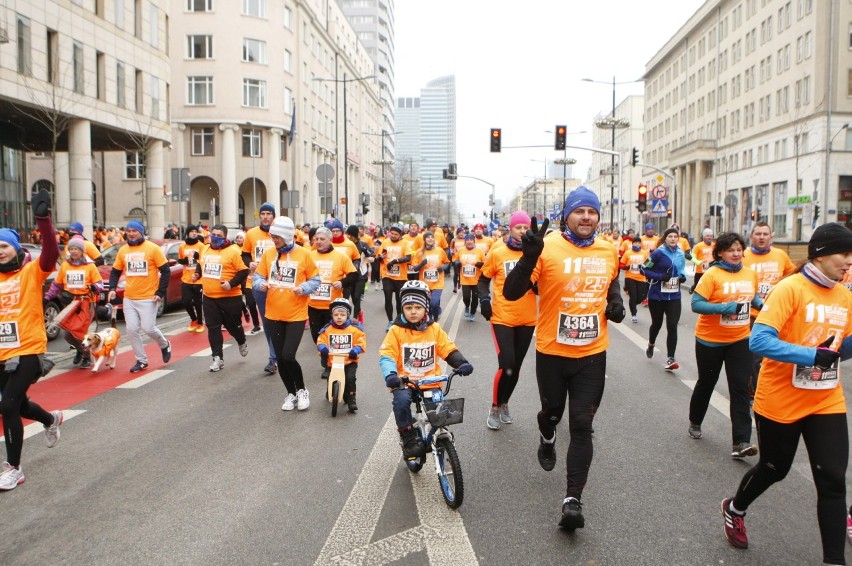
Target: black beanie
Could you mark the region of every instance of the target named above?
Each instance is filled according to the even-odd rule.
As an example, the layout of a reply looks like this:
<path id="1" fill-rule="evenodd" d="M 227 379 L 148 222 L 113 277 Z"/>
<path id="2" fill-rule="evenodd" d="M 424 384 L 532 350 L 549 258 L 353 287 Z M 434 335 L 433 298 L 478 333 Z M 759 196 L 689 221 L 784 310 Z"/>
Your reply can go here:
<path id="1" fill-rule="evenodd" d="M 666 229 L 664 233 L 663 232 L 663 237 L 664 241 L 665 239 L 670 233 L 674 233 L 680 236 L 680 234 L 679 230 L 673 227 L 669 227 L 671 228 Z"/>
<path id="2" fill-rule="evenodd" d="M 824 224 L 816 228 L 812 235 L 808 244 L 808 259 L 840 253 L 845 253 L 852 252 L 852 232 L 840 223 L 833 222 Z"/>
<path id="3" fill-rule="evenodd" d="M 192 231 L 198 231 L 198 226 L 193 224 L 189 224 L 186 228 L 186 231 L 185 231 L 187 234 Z"/>
<path id="4" fill-rule="evenodd" d="M 359 237 L 359 229 L 357 225 L 352 225 L 348 226 L 345 233 L 348 235 L 355 237 Z"/>

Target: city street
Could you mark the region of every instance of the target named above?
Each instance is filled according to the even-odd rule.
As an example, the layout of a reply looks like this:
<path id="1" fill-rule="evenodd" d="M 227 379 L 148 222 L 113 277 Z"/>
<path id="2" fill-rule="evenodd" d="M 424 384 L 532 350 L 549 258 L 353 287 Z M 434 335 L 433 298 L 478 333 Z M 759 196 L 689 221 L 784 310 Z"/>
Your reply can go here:
<path id="1" fill-rule="evenodd" d="M 687 437 L 687 408 L 696 373 L 690 296 L 684 291 L 676 372 L 663 371 L 665 327 L 652 361 L 644 356 L 650 314 L 640 306 L 638 324 L 611 325 L 606 391 L 595 421 L 595 457 L 583 499 L 586 528 L 570 533 L 557 528 L 565 485 L 565 453 L 569 438 L 567 415 L 557 430 L 557 467 L 543 472 L 536 459 L 538 402 L 532 344 L 511 404 L 514 423 L 492 432 L 485 425 L 497 363 L 488 323 L 478 315 L 474 323 L 462 318 L 461 293 L 444 290 L 442 325 L 476 369 L 473 375 L 454 380 L 451 396 L 465 397 L 465 422 L 452 427 L 464 474 L 465 500 L 458 512 L 445 507 L 430 459 L 417 476 L 402 464 L 388 393 L 377 367 L 378 351 L 386 324 L 382 292 L 369 288 L 364 302 L 368 347 L 359 364 L 358 413 L 331 417 L 316 351 L 306 330 L 299 354 L 312 401 L 308 411 L 281 412 L 285 391 L 279 377 L 264 374 L 267 352 L 264 334 L 249 337 L 249 356 L 241 359 L 233 341 L 226 337 L 225 370 L 212 374 L 206 335 L 185 333 L 187 318 L 182 309 L 171 309 L 160 321 L 176 352 L 166 366 L 149 343 L 150 369 L 137 375 L 126 372 L 134 361 L 124 335 L 117 368 L 96 373 L 71 368 L 71 355 L 60 337 L 49 348 L 61 360 L 53 374 L 31 389 L 31 396 L 48 410 L 67 409 L 60 445 L 46 449 L 41 424 L 28 425 L 22 463 L 27 482 L 0 497 L 0 521 L 4 526 L 0 551 L 4 564 L 202 564 L 629 564 L 633 565 L 814 564 L 822 561 L 813 484 L 803 445 L 790 475 L 748 509 L 749 550 L 735 550 L 725 541 L 719 505 L 757 458 L 733 461 L 726 386 L 722 377 L 698 442 Z"/>

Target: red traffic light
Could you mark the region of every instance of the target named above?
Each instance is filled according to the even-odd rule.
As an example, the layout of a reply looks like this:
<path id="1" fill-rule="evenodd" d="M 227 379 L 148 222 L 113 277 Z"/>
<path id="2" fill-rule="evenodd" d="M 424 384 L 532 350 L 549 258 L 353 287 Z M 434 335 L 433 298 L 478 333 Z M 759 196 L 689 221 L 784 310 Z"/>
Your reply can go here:
<path id="1" fill-rule="evenodd" d="M 501 128 L 491 128 L 490 147 L 490 152 L 501 152 Z"/>
<path id="2" fill-rule="evenodd" d="M 555 128 L 555 141 L 554 148 L 557 150 L 564 150 L 566 146 L 567 127 L 563 125 L 557 125 Z"/>
<path id="3" fill-rule="evenodd" d="M 639 193 L 639 195 L 646 195 L 647 193 L 647 186 L 643 185 L 639 185 L 638 191 Z"/>

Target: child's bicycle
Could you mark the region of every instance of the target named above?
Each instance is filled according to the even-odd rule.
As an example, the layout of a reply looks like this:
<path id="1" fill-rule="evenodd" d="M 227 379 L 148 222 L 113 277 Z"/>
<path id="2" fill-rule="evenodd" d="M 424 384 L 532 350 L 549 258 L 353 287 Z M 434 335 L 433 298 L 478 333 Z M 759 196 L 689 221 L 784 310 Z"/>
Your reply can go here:
<path id="1" fill-rule="evenodd" d="M 338 404 L 342 402 L 345 383 L 345 356 L 341 355 L 330 355 L 328 362 L 331 366 L 331 369 L 327 383 L 327 399 L 332 403 L 331 411 L 332 417 L 336 417 L 338 410 Z"/>
<path id="2" fill-rule="evenodd" d="M 416 412 L 414 424 L 428 452 L 433 454 L 440 487 L 446 504 L 452 509 L 458 509 L 464 500 L 464 485 L 460 461 L 454 443 L 454 435 L 445 427 L 463 422 L 464 398 L 446 399 L 452 379 L 458 372 L 452 371 L 449 375 L 425 377 L 418 380 L 410 380 L 404 376 L 401 381 L 414 389 L 413 400 L 416 405 Z M 425 456 L 404 461 L 412 473 L 418 473 L 425 463 Z M 421 389 L 420 385 L 436 384 L 446 382 L 445 388 Z"/>

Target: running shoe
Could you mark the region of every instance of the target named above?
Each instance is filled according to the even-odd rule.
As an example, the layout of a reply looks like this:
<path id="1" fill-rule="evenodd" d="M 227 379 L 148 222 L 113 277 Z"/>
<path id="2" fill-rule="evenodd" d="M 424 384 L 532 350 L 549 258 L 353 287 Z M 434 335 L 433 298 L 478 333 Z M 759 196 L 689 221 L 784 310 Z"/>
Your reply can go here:
<path id="1" fill-rule="evenodd" d="M 744 549 L 748 549 L 748 542 L 744 519 L 745 514 L 739 514 L 735 513 L 730 510 L 730 504 L 733 498 L 725 498 L 721 504 L 721 509 L 724 519 L 724 534 L 730 545 L 736 548 Z"/>
<path id="2" fill-rule="evenodd" d="M 148 368 L 148 363 L 146 362 L 142 362 L 137 360 L 137 361 L 134 366 L 133 366 L 129 369 L 130 373 L 136 373 L 144 370 Z"/>
<path id="3" fill-rule="evenodd" d="M 171 357 L 172 350 L 171 349 L 171 344 L 168 340 L 167 342 L 167 346 L 166 347 L 161 349 L 163 363 L 168 363 Z"/>
<path id="4" fill-rule="evenodd" d="M 2 472 L 0 472 L 0 491 L 8 491 L 14 489 L 20 484 L 24 483 L 25 477 L 20 466 L 16 468 L 12 466 L 7 462 L 3 462 L 2 467 Z"/>
<path id="5" fill-rule="evenodd" d="M 465 307 L 464 313 L 464 317 L 469 318 L 470 316 L 470 309 L 469 307 Z"/>
<path id="6" fill-rule="evenodd" d="M 664 365 L 664 369 L 667 370 L 674 370 L 679 368 L 679 365 L 673 357 L 669 357 Z"/>
<path id="7" fill-rule="evenodd" d="M 80 365 L 81 370 L 82 369 L 86 369 L 91 368 L 93 364 L 91 358 L 92 357 L 84 357 Z"/>
<path id="8" fill-rule="evenodd" d="M 471 313 L 468 318 L 469 318 L 470 321 L 475 321 L 475 313 Z"/>
<path id="9" fill-rule="evenodd" d="M 350 413 L 355 413 L 358 409 L 356 401 L 356 397 L 355 393 L 351 393 L 346 401 L 347 406 Z"/>
<path id="10" fill-rule="evenodd" d="M 224 368 L 224 362 L 222 358 L 214 355 L 212 364 L 208 367 L 210 372 L 218 372 Z"/>
<path id="11" fill-rule="evenodd" d="M 508 404 L 501 404 L 500 407 L 500 421 L 505 424 L 512 424 L 513 420 L 510 414 Z"/>
<path id="12" fill-rule="evenodd" d="M 501 423 L 500 415 L 500 411 L 498 406 L 491 406 L 489 413 L 486 423 L 488 428 L 492 430 L 499 430 Z"/>
<path id="13" fill-rule="evenodd" d="M 331 367 L 327 367 L 323 369 L 321 376 L 322 381 L 323 380 L 328 380 L 330 376 Z"/>
<path id="14" fill-rule="evenodd" d="M 546 442 L 543 436 L 540 435 L 540 444 L 538 450 L 538 460 L 541 467 L 546 471 L 552 471 L 556 463 L 555 440 L 555 433 L 553 438 L 550 442 Z"/>
<path id="15" fill-rule="evenodd" d="M 257 326 L 256 326 L 251 329 L 250 334 L 253 335 L 257 334 L 262 331 L 261 327 Z"/>
<path id="16" fill-rule="evenodd" d="M 697 424 L 690 422 L 688 429 L 688 435 L 693 439 L 701 439 L 702 435 L 701 426 Z"/>
<path id="17" fill-rule="evenodd" d="M 49 426 L 45 428 L 45 434 L 46 444 L 48 448 L 54 448 L 60 439 L 60 428 L 64 421 L 64 416 L 63 412 L 59 410 L 51 411 L 53 418 L 53 423 Z"/>
<path id="18" fill-rule="evenodd" d="M 758 447 L 754 445 L 749 442 L 742 442 L 733 444 L 731 456 L 736 459 L 739 459 L 748 456 L 753 456 L 758 454 Z"/>
<path id="19" fill-rule="evenodd" d="M 247 342 L 243 342 L 242 344 L 239 344 L 239 352 L 242 357 L 246 357 L 248 354 L 248 347 Z"/>
<path id="20" fill-rule="evenodd" d="M 308 409 L 310 405 L 309 396 L 308 390 L 304 389 L 298 390 L 296 395 L 297 399 L 297 409 L 301 411 Z"/>
<path id="21" fill-rule="evenodd" d="M 284 411 L 291 411 L 295 409 L 297 400 L 296 395 L 292 394 L 288 394 L 281 408 Z"/>
<path id="22" fill-rule="evenodd" d="M 201 333 L 205 331 L 205 328 L 203 324 L 202 323 L 198 323 L 195 329 L 196 334 L 197 333 Z"/>
<path id="23" fill-rule="evenodd" d="M 638 317 L 636 316 L 632 316 L 631 318 L 631 322 L 635 324 L 638 323 Z"/>
<path id="24" fill-rule="evenodd" d="M 851 545 L 852 543 L 852 516 L 848 515 L 847 516 L 847 537 L 850 543 Z"/>
<path id="25" fill-rule="evenodd" d="M 559 524 L 560 527 L 572 530 L 584 527 L 584 518 L 582 512 L 582 504 L 575 497 L 566 497 L 563 503 L 561 518 Z"/>
<path id="26" fill-rule="evenodd" d="M 363 310 L 359 312 L 358 315 L 357 319 L 360 324 L 363 324 L 364 322 L 364 314 Z"/>
<path id="27" fill-rule="evenodd" d="M 80 365 L 84 355 L 82 351 L 77 351 L 72 361 L 72 365 L 76 366 Z"/>
<path id="28" fill-rule="evenodd" d="M 278 369 L 277 363 L 275 361 L 271 361 L 265 366 L 264 371 L 268 374 L 273 374 L 277 373 Z"/>
<path id="29" fill-rule="evenodd" d="M 649 343 L 646 349 L 646 356 L 649 360 L 653 357 L 654 353 L 654 344 Z"/>
<path id="30" fill-rule="evenodd" d="M 412 427 L 400 432 L 403 455 L 406 460 L 413 460 L 425 456 L 426 452 L 425 446 L 417 430 Z"/>
<path id="31" fill-rule="evenodd" d="M 193 320 L 187 328 L 187 331 L 190 332 L 195 332 L 198 325 L 197 321 Z"/>
<path id="32" fill-rule="evenodd" d="M 648 306 L 648 299 L 644 299 L 641 303 L 642 306 L 647 308 Z"/>

